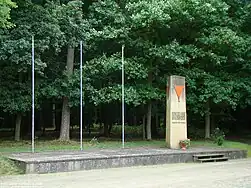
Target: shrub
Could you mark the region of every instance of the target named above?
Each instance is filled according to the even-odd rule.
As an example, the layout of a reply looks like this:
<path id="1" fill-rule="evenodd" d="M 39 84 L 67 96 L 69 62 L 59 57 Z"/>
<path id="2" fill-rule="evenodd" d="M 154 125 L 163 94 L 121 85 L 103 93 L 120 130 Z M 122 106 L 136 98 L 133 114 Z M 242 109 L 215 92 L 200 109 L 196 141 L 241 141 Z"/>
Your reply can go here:
<path id="1" fill-rule="evenodd" d="M 91 145 L 97 145 L 99 142 L 97 138 L 95 137 L 91 139 L 90 142 Z"/>
<path id="2" fill-rule="evenodd" d="M 142 126 L 131 126 L 125 125 L 125 134 L 133 136 L 133 135 L 136 136 L 140 136 L 142 133 Z M 120 125 L 113 125 L 112 128 L 111 132 L 116 135 L 117 135 L 121 134 L 122 130 L 122 126 Z"/>
<path id="3" fill-rule="evenodd" d="M 212 136 L 213 141 L 214 139 L 214 143 L 215 143 L 219 146 L 223 145 L 225 138 L 225 133 L 221 130 L 218 128 L 216 128 L 213 132 L 211 136 Z"/>

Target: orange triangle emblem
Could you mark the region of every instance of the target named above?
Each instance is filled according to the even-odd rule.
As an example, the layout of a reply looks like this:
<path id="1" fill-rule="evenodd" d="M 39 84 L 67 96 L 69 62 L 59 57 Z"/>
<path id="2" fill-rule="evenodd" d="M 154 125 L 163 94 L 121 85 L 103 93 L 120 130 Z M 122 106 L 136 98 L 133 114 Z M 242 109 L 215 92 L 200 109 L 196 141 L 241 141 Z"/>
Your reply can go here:
<path id="1" fill-rule="evenodd" d="M 180 97 L 184 88 L 185 87 L 181 85 L 177 85 L 176 87 L 175 85 L 175 91 L 177 95 L 178 99 L 179 103 L 180 101 Z"/>

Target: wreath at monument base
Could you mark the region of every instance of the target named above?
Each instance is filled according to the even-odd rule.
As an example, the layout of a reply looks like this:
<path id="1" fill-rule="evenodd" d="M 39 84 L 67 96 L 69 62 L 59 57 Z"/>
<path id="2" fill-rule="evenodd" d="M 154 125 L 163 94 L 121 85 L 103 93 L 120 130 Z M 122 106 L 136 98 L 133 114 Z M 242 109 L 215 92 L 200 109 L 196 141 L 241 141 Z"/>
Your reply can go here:
<path id="1" fill-rule="evenodd" d="M 184 140 L 180 140 L 179 144 L 181 149 L 185 150 L 186 149 L 190 147 L 190 139 L 186 139 Z"/>

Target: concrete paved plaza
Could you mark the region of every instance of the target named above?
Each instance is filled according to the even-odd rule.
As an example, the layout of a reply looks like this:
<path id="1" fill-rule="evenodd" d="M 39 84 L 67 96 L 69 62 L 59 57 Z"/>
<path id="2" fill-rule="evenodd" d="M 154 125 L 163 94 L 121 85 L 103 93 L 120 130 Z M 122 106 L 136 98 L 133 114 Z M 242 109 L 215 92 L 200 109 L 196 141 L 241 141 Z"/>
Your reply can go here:
<path id="1" fill-rule="evenodd" d="M 69 188 L 79 188 L 83 187 L 90 188 L 160 188 L 202 188 L 251 188 L 251 159 L 245 159 L 243 160 L 232 160 L 227 162 L 211 163 L 205 163 L 201 164 L 197 163 L 181 164 L 172 164 L 153 166 L 136 167 L 126 168 L 107 169 L 75 172 L 50 174 L 34 175 L 25 175 L 0 177 L 0 188 Z"/>

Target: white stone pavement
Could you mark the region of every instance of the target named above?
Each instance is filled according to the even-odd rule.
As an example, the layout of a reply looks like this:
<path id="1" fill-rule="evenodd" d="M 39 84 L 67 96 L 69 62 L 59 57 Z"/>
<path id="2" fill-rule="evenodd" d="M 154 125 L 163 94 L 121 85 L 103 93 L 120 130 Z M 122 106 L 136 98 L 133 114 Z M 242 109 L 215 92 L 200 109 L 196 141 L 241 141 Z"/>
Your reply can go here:
<path id="1" fill-rule="evenodd" d="M 25 175 L 0 177 L 0 188 L 83 188 L 81 187 L 90 188 L 184 188 L 251 188 L 251 159 L 245 159 L 243 160 L 234 160 L 226 162 L 197 164 L 192 163 L 186 164 L 171 164 L 154 166 L 150 166 L 126 168 L 109 169 L 85 171 L 52 174 L 32 175 Z"/>

